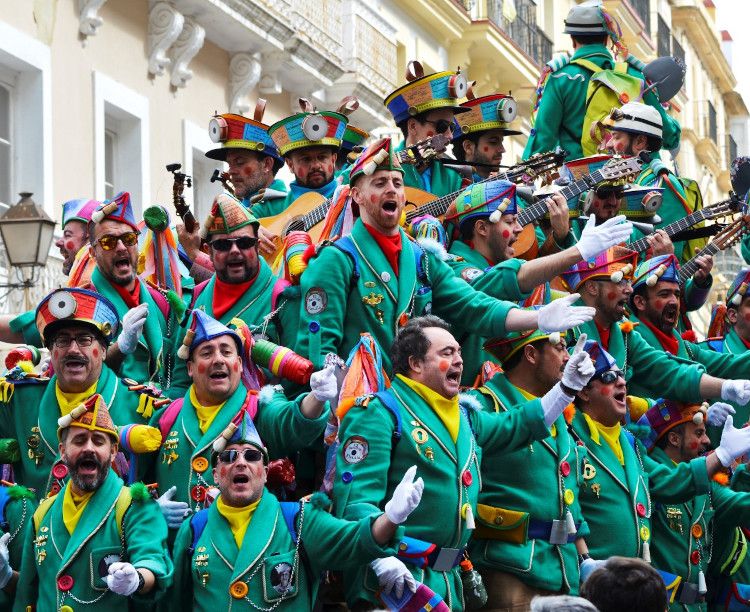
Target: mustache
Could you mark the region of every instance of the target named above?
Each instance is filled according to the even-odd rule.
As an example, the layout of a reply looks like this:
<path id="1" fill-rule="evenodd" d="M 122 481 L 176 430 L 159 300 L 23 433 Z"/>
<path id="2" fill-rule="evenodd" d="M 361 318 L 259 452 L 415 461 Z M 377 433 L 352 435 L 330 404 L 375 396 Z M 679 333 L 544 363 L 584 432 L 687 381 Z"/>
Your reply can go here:
<path id="1" fill-rule="evenodd" d="M 72 355 L 63 357 L 63 367 L 69 363 L 80 364 L 88 365 L 89 359 L 83 355 Z"/>
<path id="2" fill-rule="evenodd" d="M 98 469 L 102 469 L 103 463 L 97 458 L 95 454 L 91 453 L 87 453 L 81 457 L 70 467 L 77 471 L 81 466 L 84 461 L 89 461 L 94 462 Z"/>

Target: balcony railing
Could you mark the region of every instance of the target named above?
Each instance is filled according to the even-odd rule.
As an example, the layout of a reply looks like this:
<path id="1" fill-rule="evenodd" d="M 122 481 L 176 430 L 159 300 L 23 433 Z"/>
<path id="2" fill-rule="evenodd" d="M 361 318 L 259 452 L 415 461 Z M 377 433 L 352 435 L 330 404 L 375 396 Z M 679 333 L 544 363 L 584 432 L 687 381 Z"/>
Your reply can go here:
<path id="1" fill-rule="evenodd" d="M 658 15 L 657 22 L 657 56 L 671 56 L 670 45 L 672 38 L 671 31 L 669 27 L 662 17 Z"/>
<path id="2" fill-rule="evenodd" d="M 682 61 L 683 65 L 685 62 L 685 52 L 683 48 L 674 36 L 672 36 L 672 55 Z"/>
<path id="3" fill-rule="evenodd" d="M 644 24 L 646 33 L 649 37 L 651 34 L 651 23 L 650 0 L 626 0 L 635 13 L 641 20 Z"/>
<path id="4" fill-rule="evenodd" d="M 536 5 L 530 0 L 515 0 L 516 16 L 513 21 L 509 21 L 503 14 L 503 0 L 487 0 L 487 14 L 489 19 L 499 27 L 530 57 L 538 64 L 543 64 L 551 58 L 552 52 L 552 41 L 541 31 L 536 22 Z"/>

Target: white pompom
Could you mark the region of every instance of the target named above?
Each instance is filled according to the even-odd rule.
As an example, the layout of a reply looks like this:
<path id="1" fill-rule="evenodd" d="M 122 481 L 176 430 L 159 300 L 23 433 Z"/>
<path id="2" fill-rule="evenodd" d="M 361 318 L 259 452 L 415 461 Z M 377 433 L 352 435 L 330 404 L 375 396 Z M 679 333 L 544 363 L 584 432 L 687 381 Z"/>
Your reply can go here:
<path id="1" fill-rule="evenodd" d="M 623 280 L 624 276 L 624 274 L 623 270 L 619 270 L 615 272 L 613 272 L 610 276 L 610 280 L 614 283 L 619 283 Z"/>
<path id="2" fill-rule="evenodd" d="M 502 214 L 499 209 L 496 209 L 496 210 L 492 212 L 488 220 L 492 223 L 497 223 L 501 220 Z"/>

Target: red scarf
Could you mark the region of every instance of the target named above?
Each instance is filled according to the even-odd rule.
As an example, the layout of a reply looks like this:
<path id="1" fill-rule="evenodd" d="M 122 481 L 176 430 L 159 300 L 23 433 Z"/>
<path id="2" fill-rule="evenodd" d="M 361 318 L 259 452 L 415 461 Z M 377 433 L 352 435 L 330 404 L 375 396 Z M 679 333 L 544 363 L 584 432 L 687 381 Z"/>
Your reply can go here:
<path id="1" fill-rule="evenodd" d="M 742 342 L 746 348 L 750 350 L 750 341 L 747 340 L 738 334 L 737 335 L 737 336 Z"/>
<path id="2" fill-rule="evenodd" d="M 129 309 L 137 307 L 140 302 L 140 281 L 138 277 L 136 277 L 134 287 L 132 292 L 128 291 L 126 288 L 114 283 L 110 283 L 121 297 Z"/>
<path id="3" fill-rule="evenodd" d="M 656 337 L 663 349 L 671 354 L 676 355 L 678 354 L 679 340 L 672 334 L 668 335 L 663 333 L 663 332 L 648 321 L 644 319 L 641 321 Z"/>
<path id="4" fill-rule="evenodd" d="M 368 232 L 376 242 L 384 254 L 387 260 L 397 277 L 399 273 L 399 255 L 402 249 L 401 236 L 399 231 L 394 235 L 385 235 L 368 225 L 364 224 Z"/>
<path id="5" fill-rule="evenodd" d="M 594 320 L 600 339 L 600 343 L 605 350 L 608 350 L 611 332 L 611 327 L 604 328 L 600 326 L 598 322 Z"/>
<path id="6" fill-rule="evenodd" d="M 254 277 L 248 281 L 238 284 L 232 284 L 223 282 L 216 276 L 212 304 L 213 313 L 216 319 L 220 319 L 240 298 L 250 287 L 254 282 L 257 277 L 257 272 Z"/>

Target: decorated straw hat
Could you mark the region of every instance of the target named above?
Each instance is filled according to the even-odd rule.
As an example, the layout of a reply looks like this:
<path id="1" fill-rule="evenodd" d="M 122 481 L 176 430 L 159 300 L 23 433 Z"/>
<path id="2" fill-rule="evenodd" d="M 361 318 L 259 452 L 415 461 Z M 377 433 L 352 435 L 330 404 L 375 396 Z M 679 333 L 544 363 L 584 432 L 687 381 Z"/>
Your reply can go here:
<path id="1" fill-rule="evenodd" d="M 410 117 L 430 111 L 444 108 L 453 110 L 456 114 L 468 112 L 470 109 L 460 105 L 460 101 L 465 97 L 469 86 L 466 76 L 460 71 L 446 71 L 425 75 L 421 63 L 417 61 L 410 61 L 407 67 L 406 74 L 407 83 L 393 92 L 383 102 L 398 124 Z"/>
<path id="2" fill-rule="evenodd" d="M 310 147 L 327 146 L 339 149 L 341 145 L 348 120 L 347 116 L 339 112 L 327 111 L 317 111 L 308 100 L 300 97 L 299 101 L 302 111 L 275 123 L 268 128 L 268 132 L 283 157 L 292 151 Z"/>
<path id="3" fill-rule="evenodd" d="M 700 425 L 706 422 L 707 414 L 707 403 L 697 404 L 686 403 L 664 399 L 658 399 L 648 411 L 640 417 L 637 424 L 650 427 L 650 433 L 645 441 L 650 450 L 654 447 L 657 441 L 666 435 L 669 431 L 682 424 L 690 422 Z"/>
<path id="4" fill-rule="evenodd" d="M 94 394 L 83 403 L 74 408 L 71 412 L 63 416 L 58 419 L 58 439 L 63 429 L 73 426 L 78 427 L 92 431 L 99 431 L 108 434 L 115 442 L 119 441 L 119 433 L 109 413 L 106 403 L 100 394 Z"/>
<path id="5" fill-rule="evenodd" d="M 57 289 L 44 298 L 36 309 L 35 322 L 40 335 L 45 343 L 49 341 L 59 327 L 73 322 L 82 323 L 90 326 L 103 335 L 106 341 L 111 342 L 117 335 L 120 321 L 114 305 L 105 297 L 96 292 L 85 289 L 69 287 Z"/>
<path id="6" fill-rule="evenodd" d="M 195 308 L 191 313 L 190 323 L 185 335 L 182 345 L 178 350 L 178 357 L 185 360 L 189 359 L 195 349 L 203 343 L 224 335 L 228 335 L 235 341 L 239 355 L 241 355 L 243 347 L 241 338 L 236 332 L 218 321 L 203 311 Z"/>
<path id="7" fill-rule="evenodd" d="M 677 258 L 674 254 L 667 254 L 654 257 L 642 262 L 636 269 L 633 284 L 634 289 L 644 285 L 651 287 L 655 286 L 658 282 L 663 281 L 679 283 L 679 262 Z"/>
<path id="8" fill-rule="evenodd" d="M 740 305 L 747 292 L 750 287 L 750 268 L 743 268 L 735 277 L 727 292 L 726 301 L 727 306 L 731 306 L 736 307 Z"/>
<path id="9" fill-rule="evenodd" d="M 241 445 L 245 444 L 254 446 L 263 453 L 264 464 L 268 464 L 268 452 L 259 435 L 252 419 L 247 411 L 242 410 L 229 424 L 218 438 L 213 442 L 213 449 L 215 453 L 220 453 L 229 445 Z M 214 454 L 213 460 L 215 464 L 216 457 Z"/>
<path id="10" fill-rule="evenodd" d="M 259 222 L 251 213 L 247 207 L 243 206 L 241 202 L 233 196 L 227 193 L 221 193 L 215 197 L 211 210 L 200 230 L 201 237 L 205 239 L 215 234 L 228 234 L 245 226 L 250 225 L 254 227 L 257 233 Z"/>
<path id="11" fill-rule="evenodd" d="M 139 232 L 131 202 L 130 194 L 127 192 L 119 192 L 112 200 L 107 200 L 95 209 L 92 213 L 92 221 L 98 224 L 105 220 L 117 221 L 129 225 L 134 231 Z"/>
<path id="12" fill-rule="evenodd" d="M 618 283 L 624 279 L 632 279 L 637 263 L 638 253 L 622 246 L 614 246 L 592 259 L 578 262 L 561 276 L 571 291 L 575 292 L 585 282 L 592 279 L 603 278 Z"/>
<path id="13" fill-rule="evenodd" d="M 375 142 L 364 149 L 357 158 L 351 167 L 349 183 L 353 185 L 356 179 L 362 176 L 369 176 L 379 170 L 391 170 L 403 173 L 404 172 L 398 157 L 395 152 L 390 138 L 386 137 Z"/>
<path id="14" fill-rule="evenodd" d="M 455 119 L 460 129 L 456 131 L 456 137 L 460 138 L 468 134 L 498 129 L 502 131 L 504 135 L 520 135 L 521 131 L 510 129 L 510 125 L 517 115 L 517 104 L 514 98 L 508 94 L 495 94 L 479 97 L 475 97 L 470 86 L 467 93 L 467 101 L 460 106 L 469 110 Z"/>
<path id="15" fill-rule="evenodd" d="M 474 218 L 489 218 L 490 222 L 497 223 L 504 214 L 517 214 L 518 210 L 516 198 L 516 184 L 505 180 L 498 179 L 473 184 L 460 193 L 445 213 L 445 221 L 456 224 L 460 228 L 468 221 Z"/>
<path id="16" fill-rule="evenodd" d="M 262 122 L 267 100 L 260 98 L 256 105 L 253 118 L 250 118 L 235 114 L 227 114 L 215 115 L 209 123 L 209 136 L 213 142 L 220 143 L 221 147 L 209 151 L 205 154 L 208 158 L 225 161 L 228 151 L 234 149 L 244 149 L 271 156 L 279 161 L 283 161 L 275 144 L 268 133 L 269 126 Z"/>
<path id="17" fill-rule="evenodd" d="M 63 210 L 61 227 L 65 227 L 68 222 L 73 221 L 78 221 L 86 223 L 92 220 L 92 213 L 103 204 L 96 200 L 83 198 L 71 200 L 63 203 Z"/>
<path id="18" fill-rule="evenodd" d="M 551 344 L 556 345 L 564 340 L 564 335 L 559 332 L 546 333 L 537 329 L 532 331 L 512 332 L 508 333 L 505 337 L 490 339 L 484 345 L 484 349 L 500 361 L 501 365 L 507 363 L 510 359 L 527 345 L 542 340 L 548 340 Z"/>

